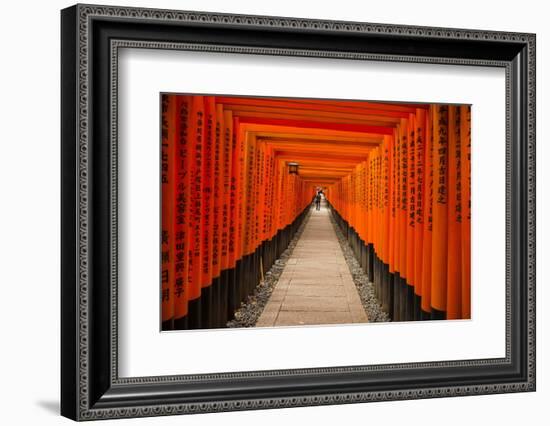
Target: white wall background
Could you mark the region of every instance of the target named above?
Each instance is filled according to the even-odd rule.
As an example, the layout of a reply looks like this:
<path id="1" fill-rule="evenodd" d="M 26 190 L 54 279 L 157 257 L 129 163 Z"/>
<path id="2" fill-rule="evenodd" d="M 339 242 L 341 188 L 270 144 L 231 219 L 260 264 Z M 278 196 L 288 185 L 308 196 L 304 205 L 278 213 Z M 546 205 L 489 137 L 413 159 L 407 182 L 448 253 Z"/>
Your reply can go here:
<path id="1" fill-rule="evenodd" d="M 58 415 L 59 397 L 59 322 L 60 232 L 59 63 L 60 9 L 73 4 L 67 1 L 54 0 L 46 2 L 11 2 L 2 6 L 0 88 L 0 295 L 0 417 L 5 425 L 28 424 L 52 425 L 70 423 Z M 104 0 L 102 4 L 110 4 L 181 9 L 436 26 L 533 32 L 537 33 L 538 179 L 538 292 L 538 389 L 536 393 L 393 402 L 160 418 L 108 421 L 101 424 L 170 424 L 207 425 L 228 424 L 257 425 L 313 423 L 321 425 L 357 421 L 362 423 L 424 425 L 436 422 L 447 425 L 465 425 L 486 422 L 496 425 L 517 425 L 529 420 L 536 424 L 544 424 L 550 416 L 547 407 L 550 400 L 550 357 L 548 349 L 550 338 L 550 317 L 545 309 L 550 303 L 548 285 L 549 275 L 549 226 L 545 218 L 550 216 L 549 194 L 550 172 L 546 164 L 550 160 L 549 131 L 544 125 L 550 112 L 550 97 L 548 82 L 550 74 L 550 34 L 544 2 L 534 0 L 514 1 L 505 0 L 484 2 L 467 0 L 456 2 L 395 0 L 390 2 L 364 2 L 340 0 L 334 2 L 281 0 L 266 2 L 247 0 L 208 0 L 114 1 Z"/>

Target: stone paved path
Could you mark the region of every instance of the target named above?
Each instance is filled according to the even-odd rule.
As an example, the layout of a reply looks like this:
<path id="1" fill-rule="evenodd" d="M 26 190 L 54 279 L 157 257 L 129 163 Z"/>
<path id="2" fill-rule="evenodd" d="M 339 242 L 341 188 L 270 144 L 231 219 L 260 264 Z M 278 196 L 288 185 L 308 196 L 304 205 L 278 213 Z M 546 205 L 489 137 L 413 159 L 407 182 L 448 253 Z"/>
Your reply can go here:
<path id="1" fill-rule="evenodd" d="M 369 322 L 361 302 L 329 217 L 330 213 L 324 205 L 320 211 L 313 210 L 301 236 L 277 283 L 269 300 L 256 325 L 257 327 L 303 325 L 315 325 Z"/>

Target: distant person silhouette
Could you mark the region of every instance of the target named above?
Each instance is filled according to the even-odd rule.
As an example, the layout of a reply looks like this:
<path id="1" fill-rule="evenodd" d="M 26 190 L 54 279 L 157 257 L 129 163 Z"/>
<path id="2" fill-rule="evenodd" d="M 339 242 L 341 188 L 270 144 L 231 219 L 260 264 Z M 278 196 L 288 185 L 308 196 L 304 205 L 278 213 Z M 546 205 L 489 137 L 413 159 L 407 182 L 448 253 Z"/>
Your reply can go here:
<path id="1" fill-rule="evenodd" d="M 315 202 L 317 212 L 319 209 L 320 211 L 321 198 L 321 194 L 322 193 L 318 192 L 315 197 Z"/>

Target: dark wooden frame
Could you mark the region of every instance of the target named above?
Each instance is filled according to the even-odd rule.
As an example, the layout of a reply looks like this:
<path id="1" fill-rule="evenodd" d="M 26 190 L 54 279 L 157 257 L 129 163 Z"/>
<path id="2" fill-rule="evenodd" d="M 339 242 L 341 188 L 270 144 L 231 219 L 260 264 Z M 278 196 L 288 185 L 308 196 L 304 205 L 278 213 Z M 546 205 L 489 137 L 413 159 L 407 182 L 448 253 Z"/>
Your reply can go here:
<path id="1" fill-rule="evenodd" d="M 343 22 L 85 5 L 77 5 L 61 11 L 62 41 L 62 100 L 61 187 L 62 195 L 61 370 L 61 414 L 76 420 L 267 408 L 526 391 L 535 391 L 535 35 L 485 31 Z M 505 358 L 370 366 L 330 367 L 313 369 L 211 374 L 207 375 L 119 378 L 117 365 L 116 198 L 117 191 L 116 158 L 116 49 L 124 46 L 166 49 L 186 49 L 337 58 L 353 60 L 376 60 L 494 66 L 506 68 L 506 337 L 506 354 Z"/>

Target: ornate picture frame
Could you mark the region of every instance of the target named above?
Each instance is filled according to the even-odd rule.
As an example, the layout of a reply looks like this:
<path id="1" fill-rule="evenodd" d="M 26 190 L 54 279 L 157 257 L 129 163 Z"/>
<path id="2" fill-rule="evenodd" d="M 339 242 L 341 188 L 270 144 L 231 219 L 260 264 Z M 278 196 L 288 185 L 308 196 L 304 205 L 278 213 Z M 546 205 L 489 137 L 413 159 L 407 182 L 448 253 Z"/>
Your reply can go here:
<path id="1" fill-rule="evenodd" d="M 75 420 L 85 420 L 256 409 L 530 391 L 535 391 L 535 34 L 346 22 L 88 5 L 77 5 L 61 11 L 62 84 L 61 157 L 62 225 L 61 340 L 61 414 Z M 117 295 L 118 224 L 117 147 L 117 57 L 120 48 L 185 50 L 267 55 L 499 67 L 506 71 L 506 230 L 506 346 L 504 358 L 314 368 L 145 377 L 119 377 Z"/>

